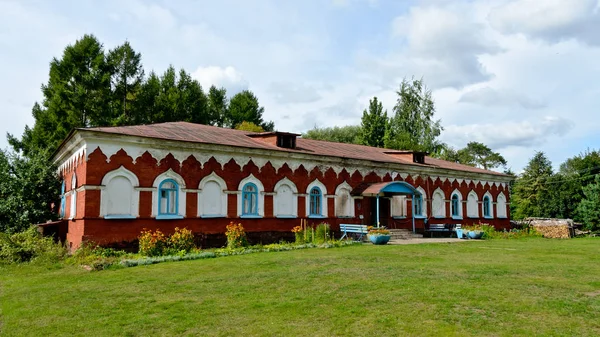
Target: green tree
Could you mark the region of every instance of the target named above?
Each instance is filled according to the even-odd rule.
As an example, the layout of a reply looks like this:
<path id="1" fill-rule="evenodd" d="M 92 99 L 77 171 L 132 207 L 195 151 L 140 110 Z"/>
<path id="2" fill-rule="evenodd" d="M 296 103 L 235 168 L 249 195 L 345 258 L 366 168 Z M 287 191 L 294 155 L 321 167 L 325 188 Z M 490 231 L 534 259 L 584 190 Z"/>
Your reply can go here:
<path id="1" fill-rule="evenodd" d="M 415 80 L 414 78 L 410 81 L 404 78 L 397 93 L 398 97 L 394 109 L 394 115 L 390 120 L 388 128 L 385 137 L 385 148 L 419 151 L 423 151 L 433 153 L 439 152 L 439 148 L 443 145 L 438 139 L 440 134 L 443 129 L 440 120 L 434 120 L 435 106 L 431 95 L 431 91 L 426 87 L 422 80 Z"/>
<path id="2" fill-rule="evenodd" d="M 579 204 L 577 208 L 577 212 L 581 218 L 586 227 L 591 230 L 596 230 L 600 229 L 600 175 L 596 175 L 593 182 L 584 187 L 583 190 L 584 197 Z"/>
<path id="3" fill-rule="evenodd" d="M 235 129 L 240 130 L 254 132 L 263 132 L 265 131 L 262 127 L 251 122 L 246 122 L 246 121 L 237 125 Z"/>
<path id="4" fill-rule="evenodd" d="M 177 87 L 179 91 L 179 95 L 180 99 L 178 116 L 179 120 L 202 124 L 211 124 L 211 117 L 208 108 L 208 100 L 199 82 L 191 78 L 191 76 L 182 69 L 180 72 Z"/>
<path id="5" fill-rule="evenodd" d="M 56 209 L 60 187 L 60 182 L 56 173 L 57 169 L 55 165 L 49 164 L 48 155 L 43 152 L 32 152 L 28 158 L 0 151 L 0 232 L 18 232 L 26 229 L 31 225 L 57 219 Z"/>
<path id="6" fill-rule="evenodd" d="M 302 134 L 302 138 L 308 139 L 329 141 L 342 143 L 361 144 L 361 140 L 359 136 L 361 131 L 361 126 L 354 126 L 350 125 L 350 126 L 322 128 L 315 127 L 307 132 Z"/>
<path id="7" fill-rule="evenodd" d="M 210 120 L 209 124 L 214 125 L 221 127 L 225 126 L 225 120 L 228 113 L 228 103 L 226 89 L 224 88 L 216 88 L 214 85 L 210 87 L 207 97 L 208 99 L 208 113 Z"/>
<path id="8" fill-rule="evenodd" d="M 484 169 L 492 169 L 501 166 L 506 166 L 507 163 L 503 156 L 496 152 L 494 152 L 487 146 L 482 143 L 476 142 L 469 142 L 465 148 L 458 152 L 464 151 L 461 157 L 471 159 L 474 166 L 478 166 Z"/>
<path id="9" fill-rule="evenodd" d="M 550 207 L 550 197 L 548 183 L 553 174 L 552 165 L 550 161 L 543 152 L 536 152 L 529 162 L 520 176 L 515 182 L 514 187 L 514 192 L 512 196 L 512 201 L 516 204 L 513 215 L 514 218 L 519 219 L 530 217 L 543 217 L 548 216 L 548 211 Z"/>
<path id="10" fill-rule="evenodd" d="M 245 90 L 239 93 L 238 93 L 231 98 L 229 104 L 227 116 L 225 120 L 227 124 L 230 128 L 234 128 L 238 125 L 245 121 L 253 123 L 262 127 L 266 131 L 273 131 L 274 127 L 274 122 L 264 122 L 263 119 L 264 107 L 261 107 L 256 96 L 250 90 Z"/>
<path id="11" fill-rule="evenodd" d="M 139 94 L 144 78 L 144 72 L 141 61 L 141 54 L 134 51 L 128 41 L 123 44 L 109 51 L 107 57 L 108 66 L 110 67 L 111 79 L 113 119 L 112 123 L 115 125 L 126 125 L 135 124 L 137 117 L 137 113 L 133 109 L 135 106 L 134 102 Z"/>
<path id="12" fill-rule="evenodd" d="M 159 112 L 159 108 L 157 104 L 157 98 L 159 97 L 161 90 L 161 83 L 160 79 L 156 73 L 152 71 L 146 80 L 142 83 L 140 91 L 135 101 L 135 109 L 136 113 L 134 121 L 134 124 L 149 124 L 157 122 Z"/>
<path id="13" fill-rule="evenodd" d="M 111 125 L 112 120 L 110 111 L 111 91 L 111 73 L 106 61 L 102 44 L 92 35 L 87 35 L 65 48 L 61 59 L 54 58 L 51 62 L 48 83 L 42 86 L 43 99 L 42 104 L 34 104 L 32 111 L 35 122 L 33 128 L 25 127 L 24 137 L 20 140 L 8 134 L 10 144 L 17 150 L 22 151 L 25 155 L 43 149 L 54 151 L 71 130 L 78 127 L 101 126 Z"/>
<path id="14" fill-rule="evenodd" d="M 369 108 L 364 110 L 361 122 L 361 128 L 360 139 L 362 144 L 375 147 L 384 147 L 385 134 L 388 123 L 387 111 L 383 111 L 382 103 L 378 101 L 377 97 L 375 97 L 369 101 Z"/>

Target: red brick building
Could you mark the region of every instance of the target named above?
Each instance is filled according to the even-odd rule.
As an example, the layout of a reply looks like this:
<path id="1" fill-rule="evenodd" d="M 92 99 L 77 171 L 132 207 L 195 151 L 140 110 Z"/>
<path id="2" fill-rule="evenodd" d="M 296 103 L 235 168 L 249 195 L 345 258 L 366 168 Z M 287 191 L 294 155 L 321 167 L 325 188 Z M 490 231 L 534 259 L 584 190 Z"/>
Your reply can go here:
<path id="1" fill-rule="evenodd" d="M 341 223 L 377 224 L 377 214 L 380 223 L 390 228 L 407 228 L 422 232 L 426 219 L 431 223 L 490 223 L 499 228 L 509 228 L 509 196 L 507 186 L 511 178 L 503 174 L 432 158 L 420 153 L 304 139 L 295 134 L 282 132 L 256 133 L 181 122 L 149 125 L 79 129 L 73 131 L 61 145 L 54 157 L 63 181 L 61 213 L 67 224 L 57 231 L 73 248 L 88 240 L 101 244 L 134 241 L 143 228 L 156 229 L 169 233 L 176 227 L 186 227 L 201 235 L 222 235 L 229 221 L 241 222 L 249 233 L 268 233 L 273 238 L 288 235 L 291 229 L 307 218 L 310 225 L 327 221 L 335 231 Z M 391 185 L 401 185 L 411 189 L 415 195 L 399 195 L 387 193 Z M 388 182 L 404 182 L 400 184 L 381 184 Z"/>

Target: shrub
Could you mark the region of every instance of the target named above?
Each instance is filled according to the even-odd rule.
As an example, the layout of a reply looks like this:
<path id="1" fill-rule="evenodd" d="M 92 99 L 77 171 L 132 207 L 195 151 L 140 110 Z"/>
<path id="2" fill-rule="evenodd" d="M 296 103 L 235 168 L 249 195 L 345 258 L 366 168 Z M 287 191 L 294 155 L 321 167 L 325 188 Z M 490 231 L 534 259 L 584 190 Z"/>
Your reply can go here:
<path id="1" fill-rule="evenodd" d="M 154 232 L 144 229 L 139 237 L 139 253 L 143 255 L 150 256 L 158 256 L 163 255 L 168 243 L 167 239 L 163 233 L 158 229 Z"/>
<path id="2" fill-rule="evenodd" d="M 301 244 L 305 242 L 304 237 L 304 232 L 301 226 L 295 226 L 292 230 L 295 236 L 295 243 L 297 244 Z"/>
<path id="3" fill-rule="evenodd" d="M 325 223 L 321 223 L 316 227 L 315 231 L 314 242 L 318 243 L 322 243 L 327 242 L 330 237 L 330 228 L 329 224 Z"/>
<path id="4" fill-rule="evenodd" d="M 227 247 L 230 248 L 238 248 L 247 246 L 248 244 L 245 232 L 243 227 L 240 223 L 236 224 L 232 222 L 226 227 Z"/>
<path id="5" fill-rule="evenodd" d="M 192 231 L 186 228 L 180 229 L 177 226 L 175 229 L 175 233 L 170 236 L 168 240 L 169 248 L 178 252 L 183 252 L 187 253 L 191 251 L 195 248 L 194 237 Z"/>
<path id="6" fill-rule="evenodd" d="M 0 233 L 0 261 L 11 263 L 17 263 L 28 262 L 34 260 L 42 260 L 48 262 L 57 262 L 65 258 L 68 252 L 67 248 L 60 243 L 55 243 L 53 239 L 49 237 L 43 237 L 37 230 L 36 226 L 32 226 L 25 231 L 13 234 Z"/>

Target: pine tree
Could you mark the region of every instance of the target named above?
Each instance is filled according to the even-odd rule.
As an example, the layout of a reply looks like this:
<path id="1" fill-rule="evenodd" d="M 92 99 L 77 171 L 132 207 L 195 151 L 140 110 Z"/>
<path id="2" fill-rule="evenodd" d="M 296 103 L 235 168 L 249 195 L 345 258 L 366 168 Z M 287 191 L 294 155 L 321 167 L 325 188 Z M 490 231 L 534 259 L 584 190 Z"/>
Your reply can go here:
<path id="1" fill-rule="evenodd" d="M 109 51 L 107 57 L 108 66 L 110 67 L 111 77 L 112 101 L 113 119 L 112 123 L 115 125 L 128 125 L 135 124 L 138 118 L 138 112 L 134 110 L 135 105 L 135 101 L 141 89 L 144 78 L 144 72 L 141 61 L 141 54 L 134 51 L 128 41 L 123 44 Z"/>
<path id="2" fill-rule="evenodd" d="M 537 152 L 530 161 L 519 178 L 515 181 L 514 188 L 514 192 L 512 196 L 512 202 L 516 204 L 513 216 L 517 219 L 529 217 L 544 217 L 549 216 L 549 212 L 551 196 L 549 191 L 548 182 L 553 175 L 551 162 L 543 152 Z"/>
<path id="3" fill-rule="evenodd" d="M 267 131 L 272 131 L 274 127 L 273 122 L 264 122 L 263 119 L 264 107 L 260 106 L 257 98 L 250 90 L 245 90 L 232 97 L 229 103 L 228 111 L 225 121 L 230 128 L 234 128 L 243 122 L 250 122 L 260 126 Z"/>
<path id="4" fill-rule="evenodd" d="M 596 175 L 593 183 L 589 184 L 583 188 L 584 197 L 578 205 L 577 210 L 578 215 L 583 221 L 586 227 L 591 230 L 596 230 L 600 229 L 600 175 Z"/>
<path id="5" fill-rule="evenodd" d="M 375 147 L 384 147 L 385 134 L 388 124 L 387 111 L 383 111 L 382 103 L 378 101 L 377 97 L 375 97 L 369 101 L 369 107 L 368 112 L 365 108 L 361 121 L 361 126 L 360 139 L 362 144 Z"/>

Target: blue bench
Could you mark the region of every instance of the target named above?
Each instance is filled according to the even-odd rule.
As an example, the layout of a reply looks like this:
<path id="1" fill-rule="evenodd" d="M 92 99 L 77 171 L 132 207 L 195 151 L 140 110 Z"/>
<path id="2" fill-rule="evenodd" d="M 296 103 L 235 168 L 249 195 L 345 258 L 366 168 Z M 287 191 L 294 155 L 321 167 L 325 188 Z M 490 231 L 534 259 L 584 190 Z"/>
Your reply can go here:
<path id="1" fill-rule="evenodd" d="M 344 237 L 351 237 L 355 240 L 357 241 L 361 241 L 364 235 L 368 233 L 368 230 L 366 225 L 354 224 L 340 224 L 340 231 L 343 232 L 343 236 L 339 240 L 346 238 Z"/>
<path id="2" fill-rule="evenodd" d="M 425 231 L 430 233 L 430 237 L 433 237 L 433 233 L 436 232 L 444 233 L 446 232 L 450 233 L 450 238 L 454 234 L 458 237 L 456 233 L 456 229 L 461 229 L 461 224 L 429 224 L 428 229 Z"/>

